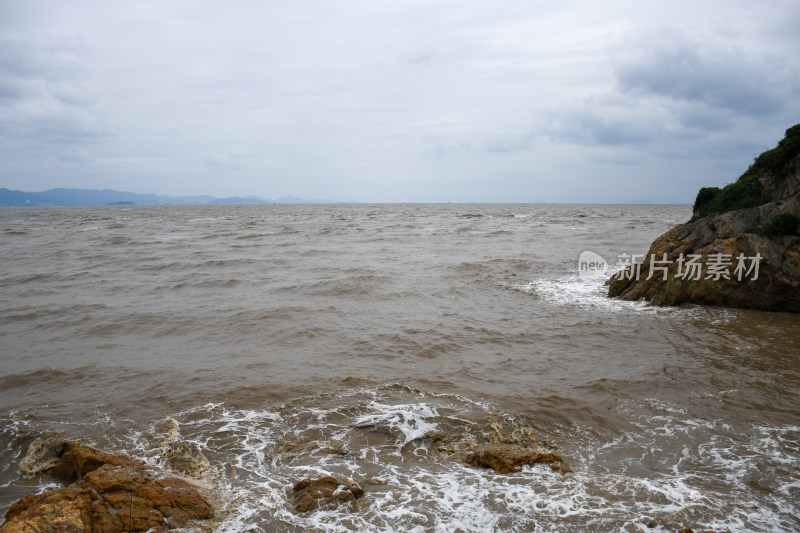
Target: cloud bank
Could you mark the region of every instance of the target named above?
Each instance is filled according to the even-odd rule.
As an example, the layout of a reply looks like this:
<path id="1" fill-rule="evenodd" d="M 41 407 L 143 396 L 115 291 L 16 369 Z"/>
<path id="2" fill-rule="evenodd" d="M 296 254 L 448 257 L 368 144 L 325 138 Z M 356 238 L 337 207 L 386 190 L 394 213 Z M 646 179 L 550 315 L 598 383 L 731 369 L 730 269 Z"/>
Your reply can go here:
<path id="1" fill-rule="evenodd" d="M 0 0 L 0 186 L 30 191 L 56 187 L 109 188 L 175 195 L 191 194 L 325 197 L 361 201 L 611 202 L 642 198 L 665 202 L 691 201 L 699 187 L 732 182 L 757 154 L 774 145 L 786 128 L 800 121 L 800 66 L 798 62 L 800 15 L 792 2 L 775 1 L 766 6 L 736 0 L 720 7 L 699 1 L 651 5 L 617 0 L 609 3 L 516 1 L 497 3 L 455 1 L 239 2 L 224 6 L 211 2 L 115 3 Z"/>

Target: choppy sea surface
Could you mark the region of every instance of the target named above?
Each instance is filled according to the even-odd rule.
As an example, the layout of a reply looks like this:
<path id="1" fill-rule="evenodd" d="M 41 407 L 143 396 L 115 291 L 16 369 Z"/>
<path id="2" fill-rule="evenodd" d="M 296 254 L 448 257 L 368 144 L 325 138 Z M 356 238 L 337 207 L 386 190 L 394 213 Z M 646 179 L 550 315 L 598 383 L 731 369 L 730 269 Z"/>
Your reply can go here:
<path id="1" fill-rule="evenodd" d="M 645 253 L 654 238 L 692 215 L 686 206 L 504 205 L 269 205 L 265 206 L 128 206 L 0 209 L 0 513 L 24 495 L 59 486 L 45 475 L 25 476 L 18 468 L 31 443 L 44 436 L 78 439 L 108 451 L 126 454 L 194 478 L 216 495 L 215 531 L 537 532 L 676 531 L 682 527 L 718 531 L 799 531 L 800 521 L 800 316 L 704 307 L 663 308 L 607 299 L 602 280 L 586 282 L 578 278 L 577 257 L 588 249 L 613 262 L 619 253 Z M 505 475 L 463 464 L 460 454 L 476 442 L 522 443 L 547 441 L 574 471 L 570 475 L 536 464 Z M 326 475 L 357 481 L 366 491 L 358 505 L 296 513 L 286 492 L 296 481 Z"/>

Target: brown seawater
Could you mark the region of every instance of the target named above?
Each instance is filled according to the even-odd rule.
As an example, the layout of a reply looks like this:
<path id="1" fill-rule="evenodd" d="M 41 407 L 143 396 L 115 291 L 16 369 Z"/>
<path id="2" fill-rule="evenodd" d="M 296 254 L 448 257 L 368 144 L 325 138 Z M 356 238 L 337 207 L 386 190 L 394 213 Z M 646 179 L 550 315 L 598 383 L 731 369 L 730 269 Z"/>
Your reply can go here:
<path id="1" fill-rule="evenodd" d="M 613 262 L 619 253 L 645 253 L 652 239 L 692 215 L 686 206 L 496 205 L 273 205 L 267 206 L 130 206 L 0 209 L 0 511 L 4 512 L 18 497 L 58 485 L 46 476 L 23 477 L 18 468 L 31 442 L 42 435 L 84 440 L 109 451 L 124 452 L 168 469 L 185 469 L 186 462 L 174 461 L 176 450 L 187 451 L 193 475 L 220 495 L 215 531 L 674 531 L 684 526 L 719 531 L 795 531 L 800 529 L 800 316 L 704 307 L 659 308 L 607 299 L 602 282 L 582 282 L 577 275 L 577 257 L 589 249 Z M 575 474 L 563 474 L 538 464 L 505 476 L 460 463 L 457 455 L 474 440 L 523 440 L 533 435 L 556 446 Z M 303 514 L 294 512 L 285 492 L 296 480 L 328 474 L 361 482 L 367 494 L 358 509 L 325 509 Z"/>

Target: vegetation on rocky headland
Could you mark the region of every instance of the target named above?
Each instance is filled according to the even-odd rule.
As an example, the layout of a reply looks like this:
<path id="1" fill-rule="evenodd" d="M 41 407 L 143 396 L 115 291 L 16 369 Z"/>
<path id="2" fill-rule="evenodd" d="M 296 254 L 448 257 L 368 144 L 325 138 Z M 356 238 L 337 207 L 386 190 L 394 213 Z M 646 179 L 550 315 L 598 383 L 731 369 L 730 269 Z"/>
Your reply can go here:
<path id="1" fill-rule="evenodd" d="M 716 187 L 707 187 L 701 188 L 697 195 L 693 209 L 694 213 L 693 220 L 716 214 L 720 214 L 730 211 L 762 205 L 770 201 L 769 197 L 762 184 L 763 176 L 768 175 L 779 181 L 785 180 L 788 176 L 790 164 L 800 151 L 800 123 L 786 130 L 786 135 L 775 148 L 764 152 L 754 159 L 754 163 L 734 182 L 722 188 Z"/>

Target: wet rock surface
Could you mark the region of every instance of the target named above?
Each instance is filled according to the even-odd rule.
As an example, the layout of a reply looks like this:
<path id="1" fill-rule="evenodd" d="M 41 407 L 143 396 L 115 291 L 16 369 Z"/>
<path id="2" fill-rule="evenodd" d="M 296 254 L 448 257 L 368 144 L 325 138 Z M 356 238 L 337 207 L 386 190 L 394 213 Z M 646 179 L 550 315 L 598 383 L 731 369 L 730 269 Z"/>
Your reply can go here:
<path id="1" fill-rule="evenodd" d="M 737 234 L 723 232 L 724 222 L 746 216 L 751 217 L 750 213 L 732 212 L 676 227 L 654 241 L 637 275 L 613 277 L 608 283 L 610 296 L 632 301 L 645 300 L 655 305 L 676 305 L 687 303 L 777 311 L 800 312 L 800 238 L 793 236 L 767 237 L 747 233 Z M 681 276 L 680 256 L 686 258 L 693 254 L 699 256 L 697 263 L 703 265 L 713 264 L 719 258 L 730 263 L 727 276 L 709 277 L 708 269 L 703 269 L 696 280 L 694 275 Z M 739 280 L 735 271 L 741 254 L 745 269 L 751 269 L 754 257 L 760 257 L 758 277 L 754 279 L 754 271 Z M 665 257 L 669 264 L 666 277 L 659 271 L 648 280 L 653 257 L 660 262 Z M 716 231 L 709 230 L 708 223 L 716 227 Z M 771 215 L 767 214 L 760 218 L 768 220 Z M 800 213 L 800 199 L 796 210 Z M 689 272 L 684 264 L 684 272 Z"/>
<path id="2" fill-rule="evenodd" d="M 72 442 L 65 442 L 57 449 L 58 459 L 45 472 L 73 484 L 61 489 L 24 497 L 11 507 L 5 515 L 6 522 L 0 528 L 1 533 L 22 532 L 74 532 L 115 533 L 125 531 L 162 531 L 185 526 L 190 520 L 211 518 L 214 514 L 212 507 L 195 486 L 185 481 L 143 464 L 109 454 Z"/>
<path id="3" fill-rule="evenodd" d="M 464 462 L 474 466 L 492 469 L 499 473 L 504 474 L 520 471 L 523 466 L 538 464 L 548 464 L 555 470 L 560 470 L 566 472 L 572 472 L 569 468 L 563 465 L 563 459 L 558 455 L 552 452 L 527 450 L 523 451 L 495 447 L 476 450 L 467 454 L 464 458 Z"/>
<path id="4" fill-rule="evenodd" d="M 298 512 L 305 512 L 320 507 L 333 507 L 350 502 L 354 502 L 363 496 L 364 492 L 358 484 L 352 482 L 344 483 L 331 476 L 325 476 L 315 480 L 307 478 L 294 485 L 292 495 L 295 508 Z"/>

